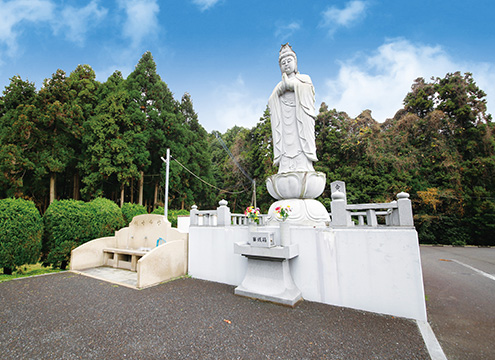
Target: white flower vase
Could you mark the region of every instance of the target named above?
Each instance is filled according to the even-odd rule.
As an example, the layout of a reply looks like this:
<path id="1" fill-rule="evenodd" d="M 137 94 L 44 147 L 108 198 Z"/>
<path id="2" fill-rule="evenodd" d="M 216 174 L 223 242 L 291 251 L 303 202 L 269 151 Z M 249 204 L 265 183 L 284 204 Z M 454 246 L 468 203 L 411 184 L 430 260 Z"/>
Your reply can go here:
<path id="1" fill-rule="evenodd" d="M 288 222 L 284 221 L 283 220 L 280 224 L 280 236 L 281 246 L 288 246 L 291 244 L 290 233 L 290 225 Z"/>
<path id="2" fill-rule="evenodd" d="M 258 231 L 257 230 L 257 226 L 256 222 L 253 221 L 255 220 L 249 219 L 248 226 L 248 230 L 250 233 Z"/>

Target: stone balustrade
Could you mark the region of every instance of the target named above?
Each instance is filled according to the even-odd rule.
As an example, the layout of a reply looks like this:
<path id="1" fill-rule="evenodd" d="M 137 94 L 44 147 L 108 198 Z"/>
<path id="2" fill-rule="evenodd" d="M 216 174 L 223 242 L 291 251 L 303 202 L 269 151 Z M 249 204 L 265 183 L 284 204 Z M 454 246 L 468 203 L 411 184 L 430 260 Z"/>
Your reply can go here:
<path id="1" fill-rule="evenodd" d="M 411 202 L 407 193 L 403 192 L 397 194 L 397 200 L 389 203 L 353 204 L 347 204 L 345 187 L 345 183 L 341 181 L 336 181 L 331 184 L 332 198 L 330 215 L 331 219 L 330 226 L 335 227 L 342 227 L 365 226 L 373 228 L 380 226 L 397 226 L 414 227 L 413 215 Z M 243 214 L 232 214 L 226 200 L 221 200 L 216 210 L 198 210 L 194 204 L 190 212 L 190 226 L 247 226 L 249 223 L 249 218 Z M 265 214 L 260 216 L 259 223 L 262 226 L 267 224 L 269 216 Z M 380 217 L 384 220 L 379 221 Z"/>
<path id="2" fill-rule="evenodd" d="M 229 203 L 225 200 L 221 200 L 216 210 L 198 210 L 197 206 L 193 205 L 190 211 L 190 226 L 247 226 L 249 223 L 249 217 L 243 214 L 234 214 L 230 212 L 230 208 L 226 205 Z M 268 215 L 260 215 L 259 220 L 259 225 L 265 225 Z"/>
<path id="3" fill-rule="evenodd" d="M 391 226 L 401 226 L 414 227 L 411 201 L 409 199 L 409 194 L 402 192 L 397 195 L 397 201 L 393 201 L 389 203 L 355 204 L 347 204 L 345 187 L 345 183 L 341 181 L 331 183 L 332 198 L 331 207 L 331 226 L 336 227 L 351 227 L 356 225 L 352 217 L 357 218 L 357 226 L 377 227 L 379 225 L 378 216 L 384 217 L 384 224 L 380 225 Z"/>

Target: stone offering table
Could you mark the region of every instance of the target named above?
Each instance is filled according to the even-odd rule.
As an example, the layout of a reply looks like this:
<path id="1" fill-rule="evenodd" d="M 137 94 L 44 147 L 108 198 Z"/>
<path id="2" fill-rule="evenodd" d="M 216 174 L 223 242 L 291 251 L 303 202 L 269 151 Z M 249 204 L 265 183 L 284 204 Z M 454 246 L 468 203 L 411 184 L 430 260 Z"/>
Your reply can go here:
<path id="1" fill-rule="evenodd" d="M 299 256 L 298 244 L 293 244 L 288 246 L 262 247 L 258 247 L 252 246 L 247 243 L 234 243 L 234 253 L 242 255 L 248 259 L 247 269 L 246 274 L 242 282 L 235 290 L 235 294 L 290 306 L 294 306 L 303 299 L 301 292 L 294 283 L 289 266 L 289 260 Z"/>

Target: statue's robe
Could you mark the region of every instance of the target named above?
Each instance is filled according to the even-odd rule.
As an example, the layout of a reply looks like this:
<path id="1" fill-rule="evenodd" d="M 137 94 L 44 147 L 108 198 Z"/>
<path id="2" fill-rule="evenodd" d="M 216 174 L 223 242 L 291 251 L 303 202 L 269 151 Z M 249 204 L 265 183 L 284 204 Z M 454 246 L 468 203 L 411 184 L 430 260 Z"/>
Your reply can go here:
<path id="1" fill-rule="evenodd" d="M 311 79 L 308 75 L 296 74 L 289 82 L 294 86 L 294 95 L 290 94 L 290 98 L 294 99 L 294 104 L 290 105 L 283 99 L 284 95 L 280 96 L 278 92 L 282 82 L 277 85 L 271 95 L 268 104 L 270 109 L 272 133 L 274 150 L 274 165 L 280 164 L 283 157 L 290 158 L 294 158 L 302 153 L 304 154 L 309 162 L 309 170 L 307 165 L 302 168 L 295 168 L 294 171 L 307 171 L 312 169 L 312 162 L 317 161 L 315 139 L 315 92 Z M 299 140 L 288 145 L 284 142 L 284 134 L 295 133 Z M 284 172 L 288 170 L 280 168 L 279 172 Z M 295 106 L 295 110 L 290 108 Z"/>

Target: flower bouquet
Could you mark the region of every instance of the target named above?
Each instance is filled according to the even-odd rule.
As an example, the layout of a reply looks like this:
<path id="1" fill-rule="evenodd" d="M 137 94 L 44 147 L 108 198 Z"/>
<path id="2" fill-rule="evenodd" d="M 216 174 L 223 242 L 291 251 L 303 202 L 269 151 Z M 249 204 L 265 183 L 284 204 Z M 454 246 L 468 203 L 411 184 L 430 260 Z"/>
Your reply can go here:
<path id="1" fill-rule="evenodd" d="M 281 218 L 283 222 L 284 221 L 288 218 L 289 214 L 292 210 L 289 205 L 286 207 L 282 207 L 280 206 L 275 208 L 275 212 L 280 220 Z"/>
<path id="2" fill-rule="evenodd" d="M 261 213 L 259 208 L 254 208 L 254 206 L 250 206 L 245 210 L 244 215 L 248 217 L 249 220 L 257 224 L 259 224 L 260 218 Z"/>

